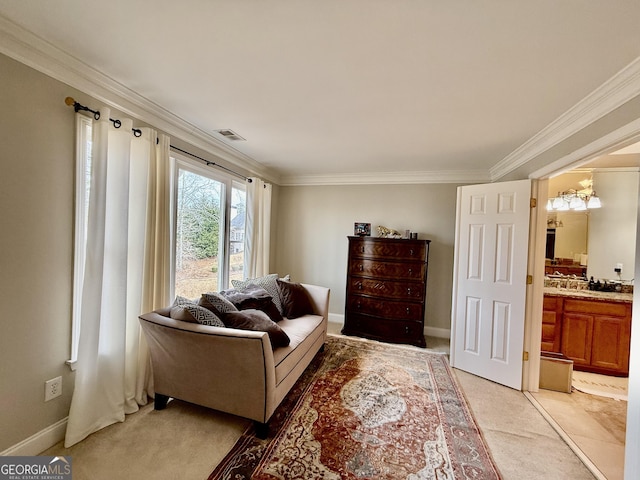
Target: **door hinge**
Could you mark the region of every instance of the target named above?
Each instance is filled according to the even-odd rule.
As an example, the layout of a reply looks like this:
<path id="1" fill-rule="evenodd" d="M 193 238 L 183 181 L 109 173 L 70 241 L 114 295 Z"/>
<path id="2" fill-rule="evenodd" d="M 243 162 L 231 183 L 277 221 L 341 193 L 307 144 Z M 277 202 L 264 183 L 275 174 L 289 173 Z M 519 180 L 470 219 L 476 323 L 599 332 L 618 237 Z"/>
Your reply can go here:
<path id="1" fill-rule="evenodd" d="M 523 351 L 523 361 L 528 361 L 529 359 L 529 352 L 527 351 Z"/>
<path id="2" fill-rule="evenodd" d="M 533 276 L 531 275 L 527 275 L 526 279 L 526 283 L 527 285 L 531 285 L 533 282 Z"/>
<path id="3" fill-rule="evenodd" d="M 535 198 L 530 198 L 530 208 L 535 208 L 537 205 L 537 199 Z"/>

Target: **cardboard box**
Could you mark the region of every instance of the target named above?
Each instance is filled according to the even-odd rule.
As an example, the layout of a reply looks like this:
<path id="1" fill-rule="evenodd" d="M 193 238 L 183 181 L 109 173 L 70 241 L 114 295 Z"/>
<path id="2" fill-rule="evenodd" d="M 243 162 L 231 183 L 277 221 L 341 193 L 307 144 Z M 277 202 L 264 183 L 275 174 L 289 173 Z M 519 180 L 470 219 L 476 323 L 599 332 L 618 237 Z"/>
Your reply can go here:
<path id="1" fill-rule="evenodd" d="M 558 353 L 545 352 L 541 352 L 540 374 L 539 385 L 540 389 L 545 389 L 567 393 L 571 393 L 573 366 L 573 361 Z"/>

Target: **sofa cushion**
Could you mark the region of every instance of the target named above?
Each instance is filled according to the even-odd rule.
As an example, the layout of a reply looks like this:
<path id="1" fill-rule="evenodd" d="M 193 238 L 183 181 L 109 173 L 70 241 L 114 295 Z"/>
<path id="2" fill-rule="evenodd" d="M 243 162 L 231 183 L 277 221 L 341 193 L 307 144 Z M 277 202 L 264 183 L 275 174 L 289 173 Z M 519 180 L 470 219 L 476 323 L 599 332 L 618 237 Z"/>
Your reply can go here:
<path id="1" fill-rule="evenodd" d="M 199 301 L 199 305 L 211 311 L 221 318 L 227 313 L 239 310 L 228 300 L 221 294 L 216 292 L 203 293 Z"/>
<path id="2" fill-rule="evenodd" d="M 285 348 L 280 348 L 274 351 L 274 361 L 276 368 L 276 385 L 283 381 L 301 360 L 318 336 L 324 335 L 323 317 L 318 315 L 307 315 L 301 318 L 293 320 L 285 319 L 278 324 L 288 336 L 290 339 L 290 344 Z"/>
<path id="3" fill-rule="evenodd" d="M 281 321 L 283 317 L 273 301 L 272 296 L 263 288 L 250 283 L 246 288 L 227 290 L 220 292 L 224 297 L 230 301 L 240 310 L 254 309 L 264 311 L 274 323 Z"/>
<path id="4" fill-rule="evenodd" d="M 313 306 L 310 298 L 305 288 L 299 283 L 288 282 L 278 279 L 277 282 L 280 292 L 283 309 L 283 314 L 286 318 L 293 319 L 308 314 L 314 314 Z"/>
<path id="5" fill-rule="evenodd" d="M 273 301 L 281 315 L 284 315 L 284 311 L 281 303 L 279 289 L 277 284 L 278 274 L 270 274 L 265 276 L 242 281 L 238 280 L 231 280 L 232 286 L 236 289 L 240 290 L 246 288 L 249 284 L 254 284 L 265 289 L 271 296 Z"/>
<path id="6" fill-rule="evenodd" d="M 247 330 L 268 332 L 273 350 L 279 347 L 287 347 L 290 343 L 290 338 L 279 325 L 271 320 L 266 313 L 259 310 L 251 309 L 246 310 L 227 312 L 223 317 L 223 322 L 226 327 Z"/>
<path id="7" fill-rule="evenodd" d="M 172 307 L 170 311 L 170 318 L 192 323 L 221 327 L 225 326 L 218 316 L 211 311 L 199 305 L 192 303 L 183 303 Z"/>

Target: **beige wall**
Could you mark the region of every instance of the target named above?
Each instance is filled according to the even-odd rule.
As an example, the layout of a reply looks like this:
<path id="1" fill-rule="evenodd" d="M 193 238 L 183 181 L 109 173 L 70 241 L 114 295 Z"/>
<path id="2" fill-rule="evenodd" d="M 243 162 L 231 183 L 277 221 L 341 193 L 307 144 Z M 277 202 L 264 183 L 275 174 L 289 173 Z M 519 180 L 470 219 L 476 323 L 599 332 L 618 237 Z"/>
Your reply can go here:
<path id="1" fill-rule="evenodd" d="M 78 95 L 72 89 L 4 56 L 0 56 L 0 165 L 0 220 L 2 227 L 0 238 L 0 291 L 2 295 L 2 315 L 0 321 L 0 452 L 68 416 L 74 376 L 64 362 L 70 357 L 73 227 L 74 151 L 74 111 L 63 103 L 66 95 Z M 44 382 L 58 376 L 63 377 L 63 395 L 49 402 L 44 403 Z"/>
<path id="2" fill-rule="evenodd" d="M 408 229 L 419 233 L 419 239 L 431 239 L 428 276 L 426 326 L 449 331 L 450 325 L 455 220 L 456 184 L 429 184 L 423 185 L 322 186 L 280 187 L 276 209 L 278 213 L 276 223 L 272 264 L 275 271 L 282 275 L 289 273 L 294 281 L 320 284 L 331 288 L 330 314 L 344 315 L 347 260 L 347 235 L 353 235 L 354 222 L 368 222 L 372 224 L 372 234 L 377 236 L 376 227 L 382 225 L 401 231 Z"/>

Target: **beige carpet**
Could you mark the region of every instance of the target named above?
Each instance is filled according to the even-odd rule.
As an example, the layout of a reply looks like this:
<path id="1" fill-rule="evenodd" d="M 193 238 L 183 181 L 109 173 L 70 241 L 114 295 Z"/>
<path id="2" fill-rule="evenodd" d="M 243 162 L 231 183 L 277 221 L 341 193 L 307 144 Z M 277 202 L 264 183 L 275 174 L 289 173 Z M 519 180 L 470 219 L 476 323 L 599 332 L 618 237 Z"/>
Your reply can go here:
<path id="1" fill-rule="evenodd" d="M 164 411 L 154 411 L 152 402 L 137 412 L 127 416 L 125 422 L 112 425 L 90 436 L 83 441 L 67 449 L 60 443 L 42 453 L 42 455 L 72 456 L 73 480 L 170 480 L 206 479 L 210 473 L 232 447 L 251 421 L 172 399 Z"/>
<path id="2" fill-rule="evenodd" d="M 151 404 L 126 418 L 125 422 L 107 427 L 69 449 L 64 448 L 62 442 L 45 451 L 43 455 L 71 455 L 74 480 L 134 480 L 205 479 L 236 442 L 248 424 L 246 420 L 178 401 L 171 401 L 166 410 L 155 412 Z M 549 424 L 522 393 L 457 370 L 455 373 L 504 480 L 590 480 L 594 478 Z M 433 345 L 441 341 L 427 338 L 427 345 Z"/>

